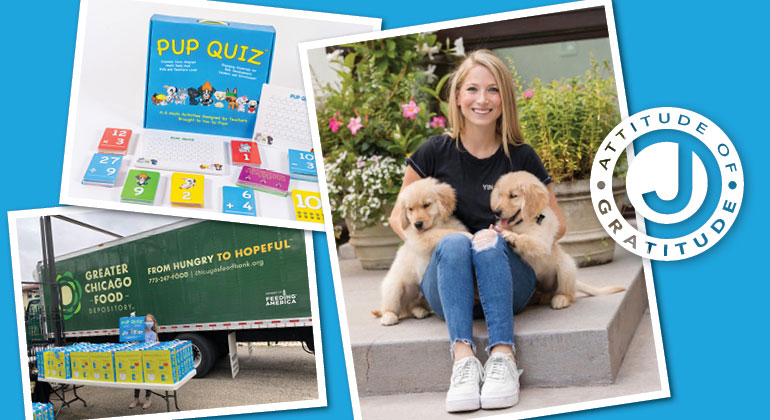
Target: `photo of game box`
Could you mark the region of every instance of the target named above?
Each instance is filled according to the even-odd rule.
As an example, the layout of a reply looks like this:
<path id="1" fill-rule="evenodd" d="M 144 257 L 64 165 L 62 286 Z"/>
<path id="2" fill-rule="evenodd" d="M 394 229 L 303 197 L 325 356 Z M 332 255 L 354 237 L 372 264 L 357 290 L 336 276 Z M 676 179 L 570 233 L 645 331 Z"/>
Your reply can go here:
<path id="1" fill-rule="evenodd" d="M 272 26 L 248 24 L 160 15 L 153 15 L 150 21 L 144 127 L 149 128 L 250 138 L 254 128 L 262 85 L 269 82 L 276 32 Z"/>

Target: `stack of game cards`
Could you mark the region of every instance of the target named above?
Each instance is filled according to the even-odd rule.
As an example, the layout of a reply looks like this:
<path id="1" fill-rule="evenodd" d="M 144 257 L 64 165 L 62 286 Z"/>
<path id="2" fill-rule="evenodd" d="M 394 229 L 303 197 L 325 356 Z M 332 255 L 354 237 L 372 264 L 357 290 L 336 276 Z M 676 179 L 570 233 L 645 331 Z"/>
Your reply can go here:
<path id="1" fill-rule="evenodd" d="M 291 177 L 295 179 L 313 182 L 318 182 L 314 153 L 310 152 L 305 152 L 289 148 L 288 153 L 290 172 Z"/>
<path id="2" fill-rule="evenodd" d="M 201 175 L 174 172 L 172 175 L 170 189 L 170 199 L 172 206 L 193 207 L 204 207 L 204 186 L 205 178 Z"/>
<path id="3" fill-rule="evenodd" d="M 222 209 L 223 213 L 252 216 L 256 216 L 256 207 L 254 190 L 247 188 L 228 186 L 223 186 L 223 207 Z"/>
<path id="4" fill-rule="evenodd" d="M 95 185 L 113 187 L 117 180 L 118 173 L 122 160 L 121 156 L 102 154 L 97 153 L 92 157 L 82 181 L 82 184 L 89 185 Z"/>
<path id="5" fill-rule="evenodd" d="M 242 169 L 236 184 L 241 187 L 248 188 L 281 196 L 287 196 L 291 176 L 284 174 L 263 169 L 245 166 Z"/>
<path id="6" fill-rule="evenodd" d="M 316 192 L 293 189 L 291 192 L 292 199 L 295 211 L 295 217 L 297 221 L 302 221 L 320 223 L 324 223 L 321 195 Z"/>
<path id="7" fill-rule="evenodd" d="M 160 173 L 151 171 L 131 169 L 128 174 L 121 195 L 121 201 L 123 202 L 140 204 L 153 205 L 160 178 Z"/>
<path id="8" fill-rule="evenodd" d="M 261 163 L 261 159 L 257 145 L 257 143 L 249 141 L 242 141 L 232 140 L 230 143 L 232 164 L 235 166 L 245 166 L 258 167 Z"/>
<path id="9" fill-rule="evenodd" d="M 104 154 L 108 154 L 125 156 L 127 153 L 129 142 L 131 138 L 132 130 L 116 128 L 106 128 L 99 143 L 98 152 Z"/>

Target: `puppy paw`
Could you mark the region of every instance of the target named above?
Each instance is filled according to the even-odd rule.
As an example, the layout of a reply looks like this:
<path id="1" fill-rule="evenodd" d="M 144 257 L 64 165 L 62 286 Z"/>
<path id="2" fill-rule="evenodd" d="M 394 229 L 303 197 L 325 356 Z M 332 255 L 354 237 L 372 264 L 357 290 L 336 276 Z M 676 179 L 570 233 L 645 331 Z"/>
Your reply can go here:
<path id="1" fill-rule="evenodd" d="M 398 317 L 395 313 L 391 312 L 384 312 L 381 317 L 380 320 L 381 325 L 385 326 L 389 326 L 397 324 L 399 321 Z"/>
<path id="2" fill-rule="evenodd" d="M 519 237 L 519 235 L 515 233 L 508 231 L 504 230 L 499 232 L 506 242 L 514 247 L 516 242 Z"/>
<path id="3" fill-rule="evenodd" d="M 427 317 L 430 316 L 430 312 L 426 309 L 420 306 L 418 306 L 411 309 L 411 312 L 414 317 L 418 319 L 422 319 Z"/>
<path id="4" fill-rule="evenodd" d="M 554 309 L 562 309 L 567 307 L 571 305 L 571 299 L 565 295 L 561 294 L 558 294 L 553 297 L 551 301 L 551 307 Z"/>

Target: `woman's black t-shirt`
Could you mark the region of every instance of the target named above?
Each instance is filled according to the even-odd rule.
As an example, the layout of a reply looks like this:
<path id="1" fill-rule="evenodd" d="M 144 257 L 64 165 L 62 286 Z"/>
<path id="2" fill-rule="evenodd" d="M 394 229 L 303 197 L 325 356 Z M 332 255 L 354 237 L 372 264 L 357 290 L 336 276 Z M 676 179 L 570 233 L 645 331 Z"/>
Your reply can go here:
<path id="1" fill-rule="evenodd" d="M 430 137 L 406 161 L 422 178 L 433 177 L 452 186 L 456 190 L 457 204 L 454 215 L 473 233 L 486 228 L 494 221 L 494 216 L 490 208 L 490 193 L 499 177 L 509 172 L 523 170 L 530 172 L 547 185 L 551 179 L 533 148 L 526 144 L 509 147 L 510 158 L 505 155 L 502 145 L 490 158 L 478 159 L 465 150 L 461 142 L 457 142 L 448 134 Z"/>

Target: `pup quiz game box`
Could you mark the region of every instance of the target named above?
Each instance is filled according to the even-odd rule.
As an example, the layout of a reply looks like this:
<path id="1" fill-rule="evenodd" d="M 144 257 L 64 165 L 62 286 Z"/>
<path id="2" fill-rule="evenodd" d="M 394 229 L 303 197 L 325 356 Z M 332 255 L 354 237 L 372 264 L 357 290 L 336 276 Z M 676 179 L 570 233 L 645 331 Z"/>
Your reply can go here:
<path id="1" fill-rule="evenodd" d="M 262 85 L 269 82 L 276 31 L 270 26 L 237 23 L 158 15 L 153 15 L 150 21 L 144 126 L 148 128 L 249 138 L 253 132 Z"/>

